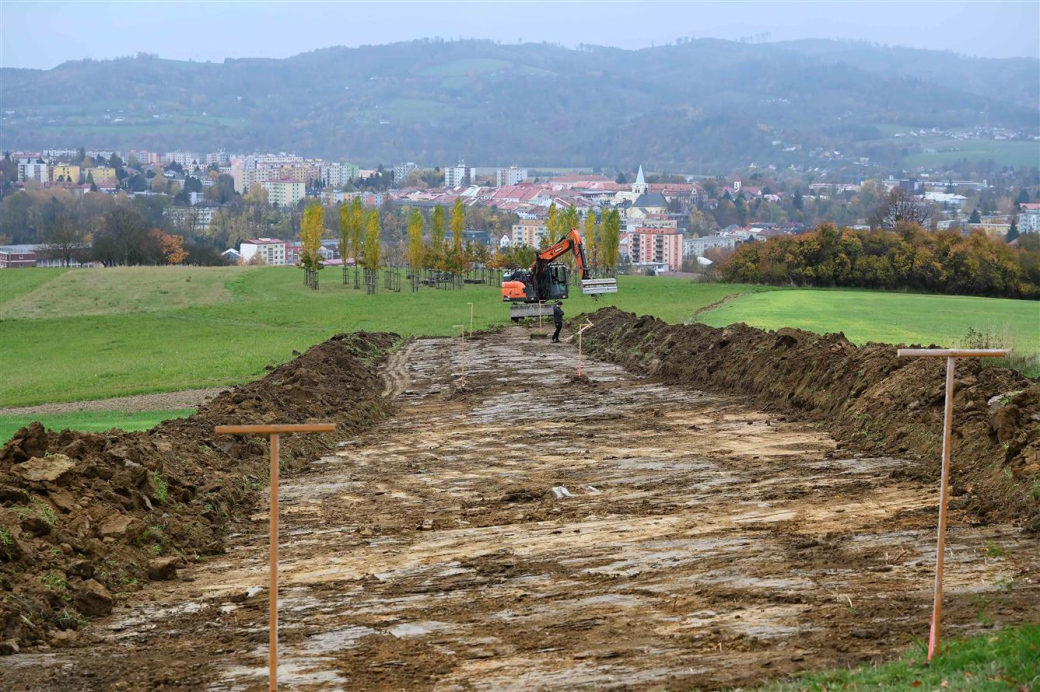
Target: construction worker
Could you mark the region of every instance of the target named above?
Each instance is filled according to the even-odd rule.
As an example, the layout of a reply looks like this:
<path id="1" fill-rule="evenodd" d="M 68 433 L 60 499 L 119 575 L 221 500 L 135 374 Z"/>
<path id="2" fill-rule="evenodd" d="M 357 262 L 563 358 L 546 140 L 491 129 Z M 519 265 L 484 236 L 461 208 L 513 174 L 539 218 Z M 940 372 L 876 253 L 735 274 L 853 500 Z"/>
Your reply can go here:
<path id="1" fill-rule="evenodd" d="M 559 343 L 559 336 L 563 326 L 563 321 L 564 313 L 562 309 L 562 300 L 556 300 L 553 310 L 553 315 L 555 326 L 555 331 L 551 341 L 554 343 Z"/>

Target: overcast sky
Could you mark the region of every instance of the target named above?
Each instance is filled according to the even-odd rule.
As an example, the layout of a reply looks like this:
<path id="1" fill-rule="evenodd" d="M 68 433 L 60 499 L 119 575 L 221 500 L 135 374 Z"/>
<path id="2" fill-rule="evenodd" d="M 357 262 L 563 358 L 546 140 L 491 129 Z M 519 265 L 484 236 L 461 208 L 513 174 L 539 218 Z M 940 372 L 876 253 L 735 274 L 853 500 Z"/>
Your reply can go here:
<path id="1" fill-rule="evenodd" d="M 140 2 L 59 2 L 0 0 L 0 60 L 5 67 L 50 68 L 66 60 L 89 58 L 102 59 L 148 52 L 165 58 L 220 61 L 227 57 L 283 57 L 336 45 L 380 44 L 426 37 L 495 39 L 505 42 L 549 41 L 572 47 L 582 43 L 638 48 L 670 42 L 679 37 L 736 39 L 766 33 L 769 41 L 805 38 L 849 38 L 992 57 L 1040 57 L 1040 1 L 1015 2 L 855 2 L 832 0 L 816 2 L 697 2 L 673 3 L 577 2 L 485 2 L 473 3 L 405 2 L 354 3 L 350 2 Z"/>

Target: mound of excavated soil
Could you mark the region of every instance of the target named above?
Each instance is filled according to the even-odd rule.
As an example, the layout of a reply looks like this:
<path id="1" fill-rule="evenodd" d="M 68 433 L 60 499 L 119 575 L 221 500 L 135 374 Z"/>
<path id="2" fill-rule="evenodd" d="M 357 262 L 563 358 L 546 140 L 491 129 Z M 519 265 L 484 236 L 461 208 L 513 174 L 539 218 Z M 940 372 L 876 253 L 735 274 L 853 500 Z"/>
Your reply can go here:
<path id="1" fill-rule="evenodd" d="M 266 438 L 215 436 L 214 426 L 224 424 L 335 422 L 339 436 L 352 434 L 383 418 L 390 410 L 375 366 L 398 338 L 394 335 L 357 333 L 333 337 L 257 381 L 224 392 L 187 419 L 168 421 L 147 432 L 112 431 L 108 433 L 46 432 L 39 422 L 21 430 L 0 451 L 0 638 L 0 651 L 11 652 L 19 644 L 68 643 L 86 619 L 111 611 L 115 593 L 136 589 L 144 580 L 173 578 L 179 565 L 203 555 L 221 552 L 229 521 L 249 511 L 268 481 L 269 452 Z M 330 439 L 311 435 L 282 438 L 283 465 L 289 469 L 327 448 Z"/>
<path id="2" fill-rule="evenodd" d="M 798 416 L 820 421 L 844 447 L 873 454 L 889 454 L 922 459 L 921 476 L 939 476 L 946 359 L 898 359 L 895 346 L 871 343 L 857 348 L 841 334 L 819 335 L 795 329 L 765 331 L 742 324 L 719 329 L 703 325 L 671 325 L 649 316 L 641 317 L 608 307 L 591 317 L 595 326 L 585 334 L 589 354 L 668 381 L 711 390 L 742 393 L 765 408 L 795 412 Z M 1033 531 L 1040 531 L 1040 382 L 1007 368 L 984 367 L 977 358 L 958 361 L 955 391 L 952 492 L 981 521 L 1007 520 L 1023 524 Z"/>

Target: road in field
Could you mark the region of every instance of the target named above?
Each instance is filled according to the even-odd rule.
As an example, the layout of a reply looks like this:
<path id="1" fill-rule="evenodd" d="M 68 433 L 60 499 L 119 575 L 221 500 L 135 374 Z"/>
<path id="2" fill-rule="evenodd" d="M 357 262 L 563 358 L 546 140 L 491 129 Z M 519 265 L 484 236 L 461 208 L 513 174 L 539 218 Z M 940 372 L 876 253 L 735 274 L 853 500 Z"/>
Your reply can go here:
<path id="1" fill-rule="evenodd" d="M 575 348 L 529 339 L 522 328 L 468 342 L 465 390 L 457 390 L 458 340 L 420 339 L 391 361 L 386 392 L 398 398 L 398 414 L 282 485 L 282 681 L 293 689 L 532 689 L 702 687 L 749 685 L 809 668 L 840 667 L 893 656 L 915 638 L 926 637 L 931 603 L 936 489 L 905 472 L 912 463 L 900 459 L 846 458 L 815 428 L 745 407 L 741 402 L 637 378 L 608 363 L 585 363 L 591 383 L 574 382 Z M 257 513 L 231 541 L 228 554 L 182 571 L 182 582 L 152 585 L 93 627 L 94 647 L 1 659 L 0 687 L 11 689 L 178 686 L 233 690 L 266 687 L 266 513 Z M 1040 546 L 1005 526 L 970 526 L 955 509 L 948 542 L 945 634 L 951 636 L 1040 619 Z"/>

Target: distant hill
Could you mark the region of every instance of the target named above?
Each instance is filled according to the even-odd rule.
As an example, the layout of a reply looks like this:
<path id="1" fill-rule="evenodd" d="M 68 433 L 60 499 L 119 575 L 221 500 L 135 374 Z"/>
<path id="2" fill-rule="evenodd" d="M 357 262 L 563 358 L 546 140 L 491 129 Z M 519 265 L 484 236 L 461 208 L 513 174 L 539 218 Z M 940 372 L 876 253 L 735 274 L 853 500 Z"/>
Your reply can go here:
<path id="1" fill-rule="evenodd" d="M 901 128 L 1003 127 L 1036 135 L 1040 112 L 1040 59 L 975 59 L 949 53 L 815 40 L 756 45 L 709 39 L 634 51 L 592 46 L 576 50 L 545 44 L 498 44 L 488 41 L 421 41 L 355 48 L 328 48 L 285 59 L 234 59 L 221 64 L 173 61 L 146 56 L 114 60 L 68 62 L 50 70 L 0 69 L 0 99 L 4 103 L 2 148 L 85 146 L 169 150 L 289 151 L 372 164 L 410 160 L 428 165 L 453 163 L 462 156 L 472 165 L 583 166 L 632 166 L 639 161 L 654 169 L 687 170 L 764 163 L 804 163 L 817 147 L 895 165 L 914 152 L 889 135 Z"/>

